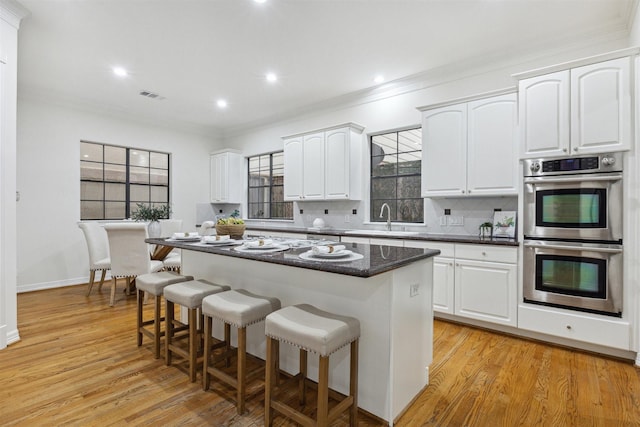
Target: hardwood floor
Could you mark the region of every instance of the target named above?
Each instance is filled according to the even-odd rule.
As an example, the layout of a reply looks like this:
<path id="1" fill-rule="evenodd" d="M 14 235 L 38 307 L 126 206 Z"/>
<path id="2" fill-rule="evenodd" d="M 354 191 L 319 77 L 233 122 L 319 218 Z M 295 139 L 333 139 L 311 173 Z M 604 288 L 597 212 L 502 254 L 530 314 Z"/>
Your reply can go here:
<path id="1" fill-rule="evenodd" d="M 262 426 L 263 400 L 258 396 L 248 402 L 249 415 L 238 416 L 229 392 L 219 388 L 204 392 L 199 383 L 191 384 L 182 367 L 166 367 L 162 360 L 154 360 L 149 340 L 139 349 L 135 342 L 135 299 L 121 294 L 114 308 L 109 307 L 108 286 L 86 298 L 83 285 L 18 295 L 18 312 L 21 341 L 0 352 L 0 425 L 173 425 Z M 640 426 L 640 370 L 630 363 L 551 346 L 441 321 L 435 321 L 434 360 L 431 366 L 431 382 L 396 424 L 407 426 Z M 362 416 L 360 426 L 377 426 L 382 425 L 374 419 Z M 295 425 L 277 416 L 274 424 L 278 426 Z M 336 425 L 349 425 L 344 416 Z"/>

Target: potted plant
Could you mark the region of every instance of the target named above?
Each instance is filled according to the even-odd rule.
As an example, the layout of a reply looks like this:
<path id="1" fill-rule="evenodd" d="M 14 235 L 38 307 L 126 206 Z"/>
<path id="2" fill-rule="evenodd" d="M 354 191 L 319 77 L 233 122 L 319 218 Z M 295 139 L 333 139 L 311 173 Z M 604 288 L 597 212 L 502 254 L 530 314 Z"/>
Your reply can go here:
<path id="1" fill-rule="evenodd" d="M 492 235 L 493 224 L 492 223 L 487 221 L 488 222 L 483 222 L 479 227 L 480 233 L 480 237 L 484 238 L 489 237 L 493 236 Z"/>
<path id="2" fill-rule="evenodd" d="M 243 219 L 239 218 L 240 213 L 237 209 L 227 218 L 221 218 L 217 220 L 216 226 L 216 231 L 217 235 L 229 235 L 233 239 L 242 239 L 246 226 Z"/>
<path id="3" fill-rule="evenodd" d="M 162 219 L 168 219 L 171 213 L 171 207 L 167 204 L 152 206 L 141 203 L 137 203 L 137 209 L 131 214 L 131 218 L 137 221 L 148 221 L 148 231 L 149 237 L 160 237 L 161 232 L 159 220 Z"/>

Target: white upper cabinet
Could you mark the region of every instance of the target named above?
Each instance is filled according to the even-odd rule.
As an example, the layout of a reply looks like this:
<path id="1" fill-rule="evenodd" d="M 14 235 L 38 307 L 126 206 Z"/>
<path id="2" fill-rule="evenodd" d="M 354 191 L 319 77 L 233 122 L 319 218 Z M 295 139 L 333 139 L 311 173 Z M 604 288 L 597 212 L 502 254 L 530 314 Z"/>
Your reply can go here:
<path id="1" fill-rule="evenodd" d="M 422 196 L 429 197 L 517 195 L 516 121 L 517 102 L 516 94 L 512 93 L 423 111 L 422 131 L 423 145 L 422 176 Z"/>
<path id="2" fill-rule="evenodd" d="M 237 204 L 242 202 L 243 190 L 243 156 L 239 153 L 231 151 L 214 152 L 210 156 L 210 201 L 213 203 L 224 203 Z"/>
<path id="3" fill-rule="evenodd" d="M 540 155 L 548 156 L 565 154 L 569 144 L 569 71 L 562 71 L 547 75 L 535 77 L 521 81 L 519 85 L 519 112 L 521 137 L 522 157 L 536 157 Z"/>
<path id="4" fill-rule="evenodd" d="M 631 142 L 631 116 L 630 57 L 625 57 L 524 79 L 519 82 L 519 107 L 521 146 L 521 158 L 560 156 L 629 150 Z"/>
<path id="5" fill-rule="evenodd" d="M 458 196 L 466 194 L 467 132 L 467 104 L 449 106 L 428 111 L 423 114 L 422 131 L 423 144 L 422 169 L 422 195 L 426 197 L 447 196 Z"/>
<path id="6" fill-rule="evenodd" d="M 284 138 L 284 172 L 285 176 L 284 187 L 285 200 L 301 201 L 310 200 L 357 200 L 361 198 L 362 172 L 362 132 L 364 128 L 351 123 L 334 127 Z"/>
<path id="7" fill-rule="evenodd" d="M 505 95 L 469 102 L 467 107 L 468 123 L 467 158 L 467 194 L 472 195 L 517 195 L 518 172 L 517 151 L 517 98 L 516 93 Z"/>
<path id="8" fill-rule="evenodd" d="M 577 154 L 607 151 L 617 151 L 630 149 L 631 141 L 631 115 L 630 58 L 628 57 L 576 68 L 571 70 L 571 147 L 573 152 Z"/>

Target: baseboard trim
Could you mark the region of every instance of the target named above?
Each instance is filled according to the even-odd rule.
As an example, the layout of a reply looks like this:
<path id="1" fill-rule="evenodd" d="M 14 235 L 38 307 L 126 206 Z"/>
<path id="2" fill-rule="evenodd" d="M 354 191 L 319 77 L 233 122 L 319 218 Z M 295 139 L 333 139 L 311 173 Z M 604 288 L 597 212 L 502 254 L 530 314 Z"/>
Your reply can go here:
<path id="1" fill-rule="evenodd" d="M 64 287 L 76 285 L 86 285 L 90 279 L 86 276 L 82 277 L 68 279 L 57 281 L 45 282 L 29 284 L 17 285 L 17 293 L 29 292 Z M 107 274 L 105 278 L 105 284 L 108 280 L 112 280 L 110 274 Z M 98 272 L 94 287 L 99 281 L 99 277 L 101 273 Z"/>

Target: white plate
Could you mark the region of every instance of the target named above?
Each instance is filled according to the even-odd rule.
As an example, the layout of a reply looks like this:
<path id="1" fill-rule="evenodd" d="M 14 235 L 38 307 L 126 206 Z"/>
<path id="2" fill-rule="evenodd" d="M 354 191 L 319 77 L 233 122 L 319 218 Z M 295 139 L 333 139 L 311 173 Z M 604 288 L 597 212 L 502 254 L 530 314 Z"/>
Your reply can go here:
<path id="1" fill-rule="evenodd" d="M 312 256 L 314 257 L 323 258 L 337 258 L 344 257 L 348 256 L 352 254 L 352 251 L 348 250 L 343 250 L 341 251 L 329 253 L 317 253 L 317 254 L 310 251 Z"/>
<path id="2" fill-rule="evenodd" d="M 253 246 L 243 245 L 242 247 L 243 249 L 254 250 L 263 250 L 280 248 L 282 245 L 271 243 L 273 244 L 267 244 L 260 246 Z"/>
<path id="3" fill-rule="evenodd" d="M 202 241 L 202 243 L 214 245 L 225 245 L 236 244 L 237 242 L 236 240 L 232 239 L 228 239 L 224 240 L 208 240 Z"/>
<path id="4" fill-rule="evenodd" d="M 200 241 L 202 237 L 198 236 L 187 236 L 185 237 L 177 237 L 173 238 L 173 237 L 166 240 L 185 241 Z"/>

